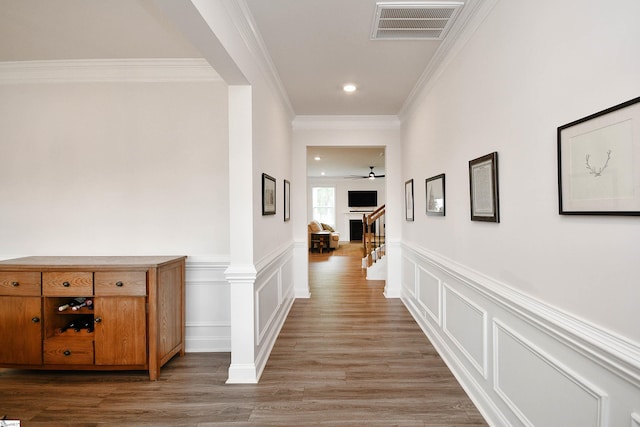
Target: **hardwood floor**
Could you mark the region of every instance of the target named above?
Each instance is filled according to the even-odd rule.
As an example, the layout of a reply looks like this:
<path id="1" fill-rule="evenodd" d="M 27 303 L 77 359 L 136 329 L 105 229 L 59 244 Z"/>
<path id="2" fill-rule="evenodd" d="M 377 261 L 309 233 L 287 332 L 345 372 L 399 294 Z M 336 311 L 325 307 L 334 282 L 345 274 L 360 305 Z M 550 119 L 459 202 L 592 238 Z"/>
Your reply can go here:
<path id="1" fill-rule="evenodd" d="M 295 301 L 258 385 L 225 385 L 230 357 L 228 353 L 188 353 L 184 358 L 176 357 L 165 366 L 158 381 L 150 382 L 145 372 L 80 372 L 0 370 L 0 417 L 22 420 L 22 427 L 71 426 L 286 426 L 478 426 L 487 425 L 400 301 L 382 296 L 384 282 L 365 280 L 359 256 L 347 256 L 349 250 L 310 255 L 310 278 L 312 298 Z"/>

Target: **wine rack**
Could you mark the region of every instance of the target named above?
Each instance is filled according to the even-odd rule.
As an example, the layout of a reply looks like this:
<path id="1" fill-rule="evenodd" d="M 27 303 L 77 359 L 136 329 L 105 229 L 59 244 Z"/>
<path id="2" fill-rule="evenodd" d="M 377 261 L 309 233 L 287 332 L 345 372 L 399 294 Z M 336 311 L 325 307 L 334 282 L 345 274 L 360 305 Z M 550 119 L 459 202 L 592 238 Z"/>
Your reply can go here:
<path id="1" fill-rule="evenodd" d="M 158 378 L 161 366 L 177 354 L 184 355 L 184 269 L 185 257 L 29 257 L 0 262 L 0 367 L 47 369 L 131 369 L 148 370 L 151 381 Z M 88 304 L 59 310 L 70 302 Z"/>

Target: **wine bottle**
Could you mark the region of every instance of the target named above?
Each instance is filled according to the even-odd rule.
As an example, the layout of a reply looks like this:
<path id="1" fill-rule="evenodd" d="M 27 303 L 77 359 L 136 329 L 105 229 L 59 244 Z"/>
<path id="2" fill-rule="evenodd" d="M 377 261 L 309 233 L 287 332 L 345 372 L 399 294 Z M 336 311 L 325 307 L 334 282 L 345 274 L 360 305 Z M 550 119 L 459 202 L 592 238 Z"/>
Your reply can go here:
<path id="1" fill-rule="evenodd" d="M 94 308 L 92 306 L 93 303 L 92 300 L 87 298 L 85 301 L 77 305 L 71 307 L 72 310 L 75 311 L 79 310 L 83 307 L 88 307 L 86 308 L 90 309 Z"/>
<path id="2" fill-rule="evenodd" d="M 88 318 L 84 317 L 80 322 L 73 330 L 76 332 L 80 332 L 82 329 L 86 329 L 90 333 L 89 329 L 93 330 L 93 320 L 92 318 Z"/>
<path id="3" fill-rule="evenodd" d="M 71 307 L 77 306 L 78 305 L 84 302 L 87 299 L 84 297 L 77 297 L 79 298 L 75 298 L 67 303 L 59 306 L 57 311 L 64 311 Z"/>
<path id="4" fill-rule="evenodd" d="M 75 329 L 78 325 L 79 324 L 78 320 L 72 320 L 64 326 L 59 329 L 59 332 L 62 333 L 66 332 L 69 329 Z"/>
<path id="5" fill-rule="evenodd" d="M 93 315 L 86 315 L 84 316 L 79 316 L 70 321 L 63 327 L 59 328 L 59 332 L 62 333 L 66 332 L 68 329 L 72 329 L 78 333 L 81 329 L 88 329 L 90 333 L 94 329 L 93 321 Z"/>

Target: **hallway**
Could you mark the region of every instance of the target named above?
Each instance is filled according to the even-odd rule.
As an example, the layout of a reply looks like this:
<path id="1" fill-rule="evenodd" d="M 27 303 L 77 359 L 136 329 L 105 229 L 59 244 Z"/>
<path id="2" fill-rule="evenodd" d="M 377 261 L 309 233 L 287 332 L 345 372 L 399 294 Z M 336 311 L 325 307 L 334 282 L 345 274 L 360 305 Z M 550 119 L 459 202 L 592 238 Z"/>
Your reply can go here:
<path id="1" fill-rule="evenodd" d="M 292 400 L 275 408 L 256 408 L 251 419 L 288 424 L 311 425 L 422 426 L 472 426 L 486 425 L 483 419 L 399 299 L 386 299 L 383 295 L 384 281 L 367 281 L 361 263 L 358 245 L 350 244 L 327 254 L 310 254 L 309 267 L 311 298 L 307 300 L 296 300 L 275 346 L 260 382 L 262 386 L 286 385 L 290 391 L 297 390 L 299 401 Z"/>

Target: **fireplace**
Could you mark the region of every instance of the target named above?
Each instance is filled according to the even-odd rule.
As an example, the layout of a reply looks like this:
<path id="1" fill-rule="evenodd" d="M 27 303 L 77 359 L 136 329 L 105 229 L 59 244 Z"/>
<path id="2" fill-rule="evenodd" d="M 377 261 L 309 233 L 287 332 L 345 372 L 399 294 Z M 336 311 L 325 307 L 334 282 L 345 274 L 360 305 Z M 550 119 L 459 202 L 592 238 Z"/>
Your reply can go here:
<path id="1" fill-rule="evenodd" d="M 362 220 L 355 220 L 351 219 L 349 222 L 349 231 L 350 241 L 362 241 L 363 235 L 363 224 Z M 376 223 L 374 222 L 371 226 L 371 232 L 375 233 L 376 229 Z"/>

